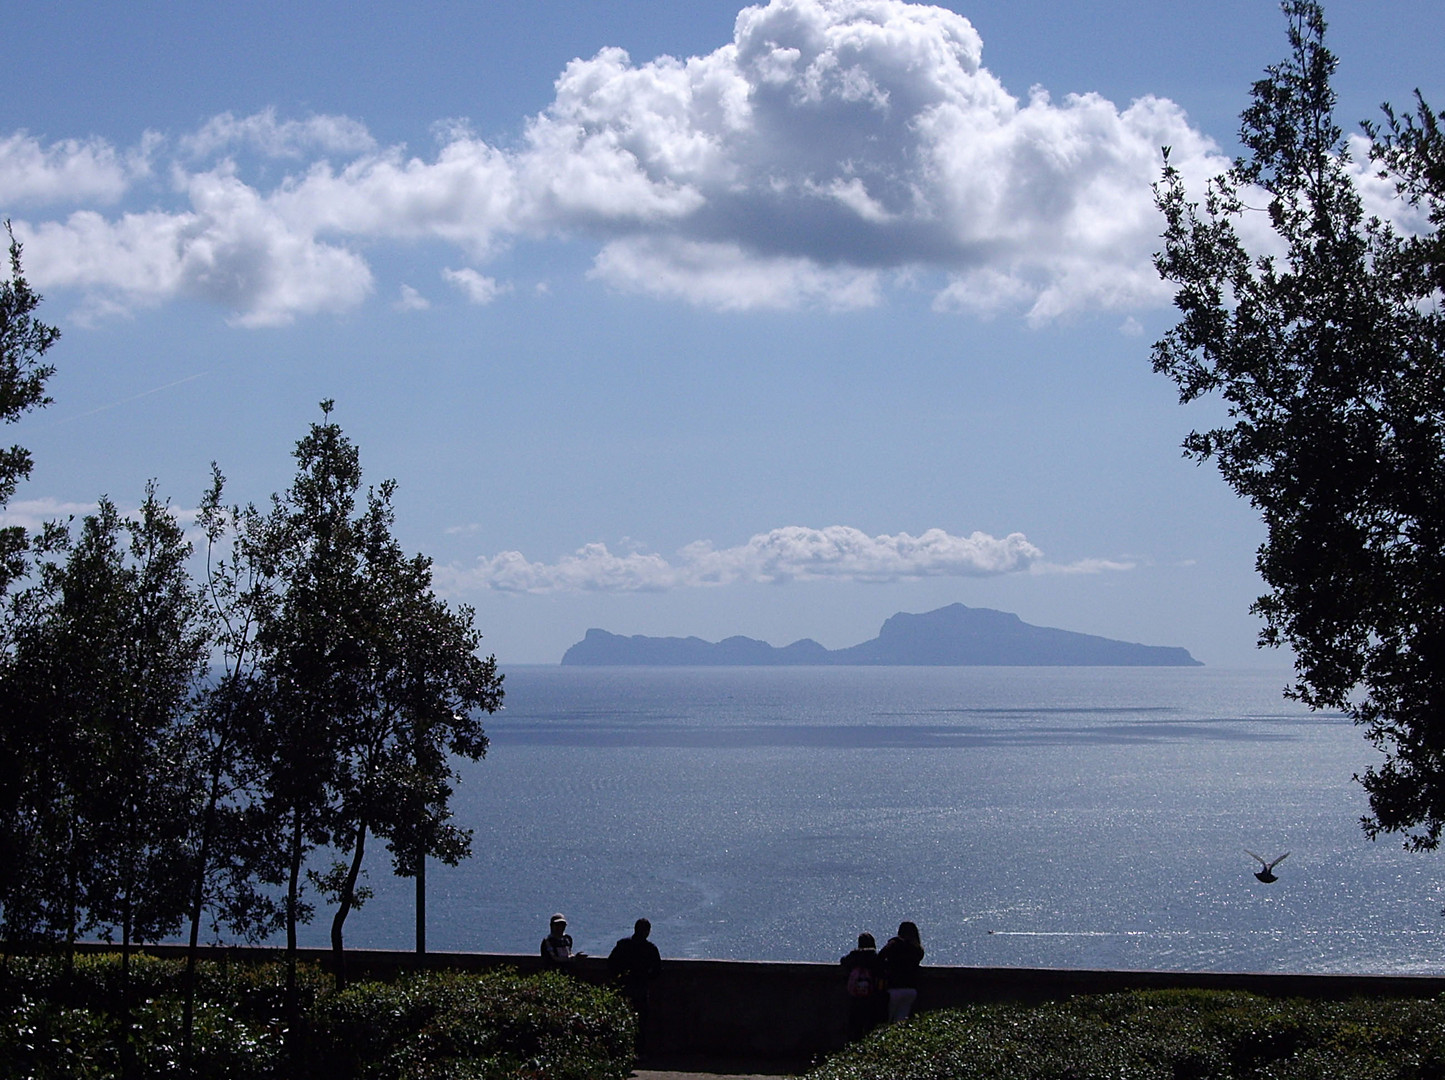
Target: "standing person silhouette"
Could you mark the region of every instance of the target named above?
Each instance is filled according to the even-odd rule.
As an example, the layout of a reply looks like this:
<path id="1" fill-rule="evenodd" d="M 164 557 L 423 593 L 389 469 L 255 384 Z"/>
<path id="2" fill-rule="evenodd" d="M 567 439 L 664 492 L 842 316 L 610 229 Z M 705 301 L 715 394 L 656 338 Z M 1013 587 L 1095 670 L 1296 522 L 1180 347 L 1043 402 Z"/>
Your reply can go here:
<path id="1" fill-rule="evenodd" d="M 905 920 L 899 926 L 897 935 L 890 939 L 878 953 L 883 969 L 888 998 L 887 1018 L 890 1023 L 907 1019 L 917 998 L 917 971 L 925 954 L 916 924 Z"/>
<path id="2" fill-rule="evenodd" d="M 883 965 L 876 948 L 876 940 L 870 932 L 859 933 L 857 947 L 841 958 L 840 963 L 847 974 L 846 986 L 849 1002 L 848 1025 L 848 1038 L 850 1042 L 860 1040 L 885 1018 L 888 999 L 884 987 Z"/>
<path id="3" fill-rule="evenodd" d="M 660 952 L 649 939 L 651 924 L 647 918 L 638 918 L 632 936 L 619 939 L 608 957 L 609 976 L 631 1002 L 638 1017 L 637 1053 L 641 1055 L 644 1051 L 648 1024 L 649 984 L 662 973 Z"/>

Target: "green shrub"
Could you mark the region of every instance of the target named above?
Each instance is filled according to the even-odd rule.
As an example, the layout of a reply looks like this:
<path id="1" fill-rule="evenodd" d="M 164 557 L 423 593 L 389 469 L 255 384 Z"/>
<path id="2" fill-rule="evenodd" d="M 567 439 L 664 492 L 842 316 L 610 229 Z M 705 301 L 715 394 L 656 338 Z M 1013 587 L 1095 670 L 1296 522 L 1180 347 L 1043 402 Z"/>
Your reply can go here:
<path id="1" fill-rule="evenodd" d="M 121 1035 L 117 1017 L 96 1010 L 29 998 L 0 1020 L 0 1076 L 33 1080 L 106 1080 L 119 1075 Z M 234 1080 L 261 1080 L 274 1075 L 282 1050 L 279 1033 L 238 1022 L 229 1012 L 211 1003 L 199 1003 L 195 1017 L 192 1061 L 198 1077 Z M 174 997 L 143 999 L 131 1011 L 131 1045 L 134 1052 L 135 1074 L 140 1077 L 172 1077 L 181 1075 L 181 1002 Z"/>
<path id="2" fill-rule="evenodd" d="M 301 1043 L 307 1080 L 593 1080 L 621 1080 L 631 1070 L 636 1022 L 629 1008 L 611 992 L 553 974 L 529 978 L 504 970 L 481 975 L 427 974 L 405 977 L 392 984 L 364 982 L 340 994 L 330 991 L 330 979 L 312 965 L 297 970 L 305 1023 Z M 79 955 L 70 971 L 58 957 L 6 958 L 0 964 L 0 1078 L 35 1080 L 111 1080 L 119 1074 L 122 1037 L 120 960 L 114 955 Z M 191 1064 L 200 1080 L 267 1080 L 292 1074 L 285 1024 L 285 967 L 277 963 L 256 964 L 222 959 L 198 964 Z M 184 965 L 139 954 L 131 963 L 130 1045 L 136 1078 L 181 1076 Z"/>
<path id="3" fill-rule="evenodd" d="M 636 1021 L 627 1006 L 611 992 L 557 974 L 523 977 L 508 969 L 477 975 L 430 973 L 404 977 L 393 984 L 364 983 L 320 1001 L 313 1014 L 311 1075 L 322 1080 L 522 1080 L 545 1077 L 549 1080 L 621 1080 L 631 1071 Z"/>
<path id="4" fill-rule="evenodd" d="M 1200 991 L 1153 991 L 1081 997 L 1037 1006 L 1001 1003 L 923 1014 L 904 1025 L 885 1028 L 809 1073 L 808 1080 L 1096 1080 L 1437 1080 L 1445 1076 L 1445 1007 L 1440 1002 L 1409 999 L 1357 999 L 1346 1002 L 1279 1000 L 1247 994 Z"/>
<path id="5" fill-rule="evenodd" d="M 120 1016 L 122 1000 L 120 957 L 112 954 L 77 956 L 69 973 L 61 957 L 7 957 L 0 967 L 0 1077 L 99 1079 L 118 1075 L 122 1036 Z M 249 1080 L 275 1076 L 283 1039 L 284 971 L 282 965 L 204 962 L 197 968 L 197 998 L 193 1026 L 192 1061 L 198 1077 Z M 130 1040 L 138 1077 L 179 1076 L 182 1057 L 184 965 L 138 953 L 130 959 Z M 320 971 L 312 968 L 297 971 L 302 1002 L 309 1005 L 324 982 Z"/>
<path id="6" fill-rule="evenodd" d="M 612 993 L 554 975 L 526 979 L 508 971 L 478 976 L 428 975 L 405 978 L 395 984 L 362 983 L 339 995 L 329 991 L 329 979 L 313 966 L 297 970 L 307 1029 L 302 1041 L 308 1076 L 429 1080 L 552 1077 L 564 1080 L 623 1078 L 630 1070 L 636 1023 L 629 1009 Z M 69 973 L 61 958 L 5 958 L 0 961 L 0 1077 L 33 1080 L 108 1080 L 119 1075 L 121 982 L 119 957 L 111 955 L 79 955 Z M 205 1080 L 266 1080 L 291 1074 L 285 1039 L 284 965 L 206 961 L 198 965 L 192 1060 L 196 1076 Z M 184 968 L 182 962 L 137 955 L 131 963 L 130 1045 L 136 1078 L 181 1076 Z"/>
<path id="7" fill-rule="evenodd" d="M 116 1075 L 118 1063 L 109 1027 L 100 1016 L 90 1011 L 19 994 L 11 1000 L 0 1017 L 0 1075 L 31 1080 L 98 1080 Z"/>

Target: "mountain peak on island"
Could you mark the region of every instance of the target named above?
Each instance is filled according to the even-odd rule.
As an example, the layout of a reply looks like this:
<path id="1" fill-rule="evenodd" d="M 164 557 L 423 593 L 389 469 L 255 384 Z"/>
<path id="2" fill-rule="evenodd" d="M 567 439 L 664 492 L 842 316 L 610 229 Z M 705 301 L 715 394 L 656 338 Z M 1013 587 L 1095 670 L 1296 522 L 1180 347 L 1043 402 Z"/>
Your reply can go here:
<path id="1" fill-rule="evenodd" d="M 875 639 L 846 648 L 829 651 L 816 641 L 805 638 L 780 649 L 757 639 L 735 636 L 713 644 L 698 638 L 623 636 L 594 628 L 566 652 L 561 664 L 583 666 L 1084 666 L 1202 666 L 1186 649 L 1133 643 L 1025 623 L 1016 614 L 957 603 L 925 613 L 897 613 L 886 620 Z"/>

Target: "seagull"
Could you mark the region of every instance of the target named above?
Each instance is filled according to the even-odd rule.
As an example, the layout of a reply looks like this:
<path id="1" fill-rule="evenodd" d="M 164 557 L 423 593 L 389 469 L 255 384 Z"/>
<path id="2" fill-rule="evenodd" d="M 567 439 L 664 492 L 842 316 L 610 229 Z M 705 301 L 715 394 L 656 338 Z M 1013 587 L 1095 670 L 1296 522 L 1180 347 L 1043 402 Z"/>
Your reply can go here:
<path id="1" fill-rule="evenodd" d="M 1268 884 L 1277 880 L 1277 876 L 1273 872 L 1274 867 L 1288 857 L 1289 851 L 1271 861 L 1267 861 L 1260 855 L 1246 849 L 1247 853 L 1260 862 L 1262 869 L 1253 875 L 1261 882 Z"/>

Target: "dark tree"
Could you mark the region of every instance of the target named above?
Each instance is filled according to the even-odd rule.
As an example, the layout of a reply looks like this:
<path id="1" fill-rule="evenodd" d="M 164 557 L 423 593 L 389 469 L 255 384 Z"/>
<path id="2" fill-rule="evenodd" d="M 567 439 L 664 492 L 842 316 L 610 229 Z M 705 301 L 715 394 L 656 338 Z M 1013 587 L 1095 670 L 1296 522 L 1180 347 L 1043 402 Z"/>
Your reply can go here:
<path id="1" fill-rule="evenodd" d="M 59 337 L 59 331 L 33 317 L 42 298 L 31 289 L 23 275 L 21 265 L 21 249 L 6 220 L 5 228 L 9 241 L 10 278 L 0 282 L 0 420 L 10 425 L 27 412 L 51 403 L 43 388 L 54 368 L 41 359 Z M 28 543 L 24 528 L 15 526 L 0 529 L 0 592 L 24 572 L 23 556 Z M 28 451 L 17 445 L 0 449 L 0 510 L 12 499 L 19 482 L 29 476 L 32 460 Z"/>
<path id="2" fill-rule="evenodd" d="M 136 517 L 124 519 L 106 498 L 71 542 L 66 526 L 52 526 L 40 548 L 36 583 L 13 606 L 25 616 L 15 625 L 7 703 L 39 745 L 13 762 L 23 789 L 23 862 L 15 867 L 5 915 L 16 931 L 74 939 L 78 930 L 97 928 L 102 939 L 121 943 L 122 1073 L 129 1073 L 129 972 L 133 946 L 174 934 L 186 913 L 191 815 L 190 785 L 180 737 L 204 663 L 206 638 L 186 564 L 191 551 L 180 526 L 151 486 Z"/>
<path id="3" fill-rule="evenodd" d="M 285 828 L 288 949 L 293 951 L 306 858 L 318 846 L 329 846 L 345 857 L 325 873 L 312 872 L 311 880 L 337 903 L 331 933 L 339 978 L 344 979 L 343 929 L 348 915 L 366 896 L 360 884 L 369 837 L 391 840 L 401 872 L 416 873 L 427 853 L 454 861 L 467 854 L 468 835 L 448 824 L 453 754 L 474 758 L 484 755 L 487 742 L 475 714 L 499 707 L 502 693 L 494 659 L 480 659 L 471 610 L 452 611 L 431 593 L 429 560 L 405 556 L 393 535 L 392 482 L 360 495 L 362 476 L 357 449 L 330 418 L 331 402 L 322 402 L 324 418 L 297 444 L 298 473 L 291 487 L 256 526 L 257 547 L 277 588 L 256 630 L 265 691 L 268 803 Z"/>
<path id="4" fill-rule="evenodd" d="M 503 702 L 502 676 L 497 673 L 495 658 L 478 656 L 481 642 L 470 607 L 453 611 L 431 592 L 431 560 L 421 555 L 406 557 L 392 533 L 391 482 L 369 497 L 364 548 L 366 620 L 373 629 L 368 640 L 370 676 L 357 726 L 366 734 L 355 743 L 347 794 L 352 858 L 333 925 L 333 947 L 340 953 L 348 895 L 356 886 L 367 830 L 388 841 L 397 873 L 417 880 L 417 951 L 425 952 L 425 859 L 431 855 L 453 866 L 470 854 L 470 832 L 451 824 L 450 799 L 456 777 L 452 758 L 481 759 L 488 745 L 478 714 L 494 712 Z"/>
<path id="5" fill-rule="evenodd" d="M 1177 382 L 1183 403 L 1216 393 L 1228 404 L 1230 424 L 1188 436 L 1186 454 L 1215 461 L 1226 481 L 1260 511 L 1268 532 L 1256 562 L 1268 590 L 1252 608 L 1263 620 L 1260 644 L 1293 648 L 1297 676 L 1288 693 L 1313 707 L 1344 710 L 1386 755 L 1360 778 L 1370 797 L 1367 833 L 1403 832 L 1414 849 L 1437 847 L 1445 819 L 1445 333 L 1441 312 L 1442 145 L 1434 114 L 1420 101 L 1419 116 L 1388 117 L 1388 134 L 1374 131 L 1376 164 L 1397 182 L 1401 208 L 1424 208 L 1431 224 L 1421 235 L 1409 235 L 1364 214 L 1346 141 L 1334 119 L 1333 56 L 1326 47 L 1322 8 L 1311 0 L 1287 0 L 1290 55 L 1255 84 L 1239 135 L 1247 153 L 1210 184 L 1201 204 L 1188 200 L 1180 174 L 1167 164 L 1155 196 L 1167 222 L 1157 270 L 1176 286 L 1181 320 L 1154 348 L 1154 368 Z M 1238 226 L 1253 215 L 1265 219 L 1274 235 L 1273 253 L 1251 250 Z"/>
<path id="6" fill-rule="evenodd" d="M 284 496 L 273 496 L 270 512 L 249 522 L 248 546 L 255 554 L 259 576 L 275 583 L 258 608 L 257 628 L 261 807 L 279 848 L 273 883 L 283 887 L 289 1024 L 293 1033 L 298 1023 L 295 980 L 298 925 L 311 919 L 314 909 L 305 895 L 307 859 L 316 848 L 331 845 L 343 826 L 337 806 L 343 766 L 344 724 L 354 713 L 358 692 L 355 681 L 363 659 L 354 618 L 357 559 L 355 496 L 361 477 L 357 452 L 333 424 L 317 424 L 296 446 L 297 475 Z"/>
<path id="7" fill-rule="evenodd" d="M 43 386 L 54 369 L 41 360 L 59 336 L 59 331 L 33 317 L 41 298 L 29 287 L 21 269 L 21 248 L 5 223 L 9 244 L 10 277 L 0 281 L 0 420 L 11 425 L 28 412 L 49 403 Z M 0 865 L 18 866 L 25 844 L 36 841 L 33 822 L 21 816 L 29 795 L 23 788 L 20 769 L 4 769 L 0 771 Z M 21 703 L 0 695 L 0 754 L 15 762 L 14 754 L 36 755 L 35 734 L 25 725 Z M 0 596 L 25 572 L 25 555 L 29 542 L 23 526 L 0 527 Z M 0 510 L 5 507 L 31 468 L 31 456 L 23 447 L 0 448 Z M 19 926 L 51 925 L 51 917 L 35 910 L 14 918 L 11 910 L 21 895 L 39 895 L 24 888 L 16 890 L 0 884 L 0 906 L 4 907 L 3 933 L 12 935 Z M 13 667 L 13 655 L 7 644 L 12 630 L 11 618 L 21 613 L 10 611 L 0 625 L 0 682 L 11 683 L 8 673 Z M 34 611 L 35 595 L 27 606 Z"/>
<path id="8" fill-rule="evenodd" d="M 201 586 L 202 604 L 211 654 L 210 675 L 183 732 L 182 747 L 190 778 L 193 812 L 189 870 L 191 886 L 183 1016 L 183 1065 L 188 1068 L 192 1049 L 196 965 L 203 919 L 209 914 L 211 930 L 219 936 L 222 926 L 243 940 L 258 941 L 283 925 L 282 909 L 261 881 L 279 879 L 276 848 L 260 798 L 262 774 L 262 702 L 256 636 L 259 621 L 274 605 L 275 583 L 262 572 L 263 553 L 256 549 L 259 515 L 254 506 L 226 506 L 222 501 L 224 478 L 213 463 L 213 483 L 202 499 L 199 521 L 206 535 L 205 572 Z"/>
<path id="9" fill-rule="evenodd" d="M 68 528 L 54 523 L 45 528 L 34 547 L 41 560 L 28 587 L 7 597 L 6 616 L 7 647 L 0 682 L 0 753 L 7 765 L 0 777 L 6 797 L 0 831 L 4 841 L 6 873 L 0 876 L 4 939 L 9 942 L 65 941 L 68 959 L 77 936 L 92 929 L 83 888 L 83 872 L 90 859 L 88 826 L 81 812 L 80 792 L 87 755 L 84 722 L 91 708 L 86 680 L 76 669 L 84 661 L 74 648 L 77 633 L 67 616 L 63 593 L 66 581 L 64 556 L 72 542 Z"/>
<path id="10" fill-rule="evenodd" d="M 186 870 L 191 804 L 181 737 L 205 664 L 207 639 L 194 586 L 186 565 L 192 551 L 179 523 L 150 487 L 135 519 L 122 519 L 106 499 L 97 514 L 87 518 L 67 569 L 66 601 L 74 594 L 78 602 L 66 617 L 83 640 L 86 668 L 83 675 L 96 699 L 86 723 L 93 730 L 86 797 L 96 808 L 91 817 L 104 832 L 92 865 L 89 903 L 93 917 L 119 932 L 123 945 L 174 934 L 187 910 Z"/>
<path id="11" fill-rule="evenodd" d="M 97 837 L 88 899 L 91 915 L 103 923 L 109 941 L 111 926 L 119 931 L 122 962 L 122 1073 L 129 1074 L 130 961 L 133 945 L 173 935 L 185 916 L 192 819 L 191 778 L 181 736 L 205 663 L 207 636 L 187 563 L 192 549 L 168 507 L 158 501 L 152 484 L 135 520 L 117 521 L 113 507 L 103 499 L 99 515 L 87 519 L 77 555 L 86 556 L 72 574 L 73 584 L 85 593 L 96 593 L 96 615 L 86 631 L 93 656 L 109 670 L 97 673 L 104 698 L 99 704 L 100 733 L 92 744 L 94 772 L 89 785 Z M 128 551 L 116 551 L 110 538 L 128 539 Z"/>

